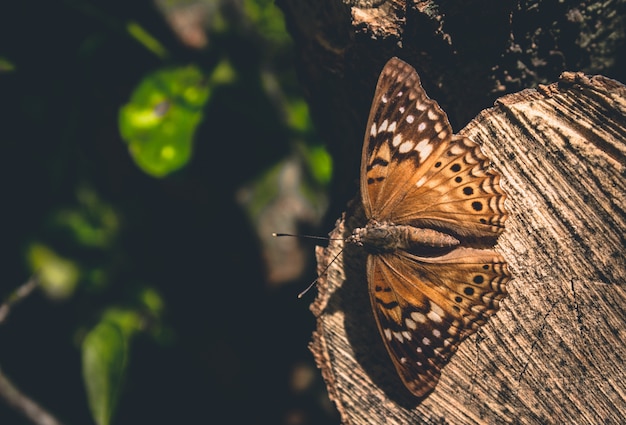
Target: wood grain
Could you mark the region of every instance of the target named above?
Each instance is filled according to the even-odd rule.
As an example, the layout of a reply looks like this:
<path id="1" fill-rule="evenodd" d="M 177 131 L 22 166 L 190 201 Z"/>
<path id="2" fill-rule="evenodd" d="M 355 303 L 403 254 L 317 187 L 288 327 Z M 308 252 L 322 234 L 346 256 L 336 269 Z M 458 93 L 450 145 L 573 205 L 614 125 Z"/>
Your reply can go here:
<path id="1" fill-rule="evenodd" d="M 480 144 L 495 168 L 502 173 L 510 217 L 496 248 L 506 257 L 514 276 L 500 311 L 476 334 L 466 340 L 444 369 L 437 389 L 422 401 L 414 398 L 402 385 L 383 346 L 371 310 L 365 273 L 365 254 L 357 247 L 338 241 L 317 250 L 319 272 L 334 259 L 327 271 L 320 276 L 318 297 L 310 308 L 317 318 L 317 327 L 310 347 L 345 424 L 451 423 L 456 424 L 623 423 L 626 406 L 626 344 L 626 262 L 625 258 L 626 212 L 626 87 L 608 78 L 563 72 L 559 82 L 499 98 L 494 107 L 482 112 L 460 132 Z M 364 220 L 358 201 L 352 201 L 330 237 L 345 237 Z"/>

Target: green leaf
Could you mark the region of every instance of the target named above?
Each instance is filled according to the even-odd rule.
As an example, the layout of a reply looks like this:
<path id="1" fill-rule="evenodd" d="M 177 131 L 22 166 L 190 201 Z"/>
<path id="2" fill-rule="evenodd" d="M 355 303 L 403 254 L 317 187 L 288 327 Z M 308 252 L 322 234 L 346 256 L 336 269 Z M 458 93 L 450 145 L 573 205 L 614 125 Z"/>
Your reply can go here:
<path id="1" fill-rule="evenodd" d="M 162 59 L 167 57 L 168 53 L 164 46 L 137 22 L 132 21 L 127 23 L 126 27 L 129 34 L 151 51 L 157 56 Z"/>
<path id="2" fill-rule="evenodd" d="M 324 185 L 330 183 L 332 176 L 332 158 L 325 148 L 325 147 L 321 146 L 316 146 L 310 147 L 309 152 L 308 160 L 311 166 L 312 173 L 318 182 Z"/>
<path id="3" fill-rule="evenodd" d="M 291 39 L 285 27 L 285 21 L 282 13 L 273 0 L 244 0 L 243 4 L 247 17 L 259 28 L 259 33 L 276 45 L 290 43 Z"/>
<path id="4" fill-rule="evenodd" d="M 62 257 L 49 247 L 39 242 L 32 242 L 28 248 L 27 257 L 31 268 L 33 272 L 37 273 L 42 288 L 49 297 L 56 299 L 65 299 L 73 295 L 78 283 L 81 274 L 78 265 L 72 260 Z"/>
<path id="5" fill-rule="evenodd" d="M 125 374 L 129 335 L 120 328 L 116 323 L 109 320 L 103 320 L 85 336 L 82 346 L 83 377 L 86 387 L 89 404 L 94 421 L 99 425 L 109 425 L 114 413 L 120 396 L 123 380 Z"/>
<path id="6" fill-rule="evenodd" d="M 134 91 L 129 102 L 121 108 L 119 116 L 119 127 L 122 138 L 128 143 L 130 152 L 137 165 L 145 172 L 155 177 L 162 177 L 185 166 L 190 159 L 195 132 L 203 117 L 203 109 L 209 98 L 210 92 L 205 76 L 195 65 L 187 67 L 161 70 L 147 76 Z"/>
<path id="7" fill-rule="evenodd" d="M 67 231 L 72 235 L 72 239 L 82 247 L 99 248 L 103 249 L 111 248 L 119 231 L 119 216 L 112 206 L 100 198 L 98 193 L 90 186 L 82 184 L 76 189 L 77 205 L 57 209 L 52 215 L 52 222 L 55 227 Z"/>

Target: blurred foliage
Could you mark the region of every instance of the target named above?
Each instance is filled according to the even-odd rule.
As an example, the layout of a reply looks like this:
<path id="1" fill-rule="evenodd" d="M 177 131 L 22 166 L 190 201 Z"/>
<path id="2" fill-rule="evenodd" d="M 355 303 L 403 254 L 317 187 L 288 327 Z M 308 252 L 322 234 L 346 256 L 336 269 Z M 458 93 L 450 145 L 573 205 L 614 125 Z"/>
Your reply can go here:
<path id="1" fill-rule="evenodd" d="M 129 34 L 142 44 L 149 50 L 162 59 L 167 59 L 168 53 L 162 44 L 144 29 L 141 25 L 136 22 L 129 22 L 126 27 Z"/>
<path id="2" fill-rule="evenodd" d="M 15 70 L 15 67 L 13 63 L 12 63 L 8 60 L 7 59 L 0 56 L 0 73 L 5 72 L 10 72 Z"/>
<path id="3" fill-rule="evenodd" d="M 30 247 L 28 254 L 28 259 L 31 265 L 32 269 L 36 271 L 39 277 L 39 281 L 42 288 L 51 298 L 61 299 L 66 298 L 72 295 L 78 283 L 79 275 L 79 268 L 73 261 L 63 258 L 46 246 L 38 243 L 33 243 Z"/>
<path id="4" fill-rule="evenodd" d="M 293 290 L 271 290 L 266 284 L 258 224 L 282 195 L 277 176 L 287 163 L 300 164 L 302 177 L 293 186 L 318 218 L 323 213 L 325 189 L 332 175 L 332 162 L 315 132 L 292 66 L 291 42 L 281 14 L 272 0 L 136 1 L 73 0 L 66 2 L 7 3 L 0 9 L 0 139 L 6 164 L 2 169 L 5 234 L 3 240 L 4 264 L 8 266 L 0 291 L 4 297 L 33 273 L 39 274 L 42 290 L 16 308 L 11 321 L 0 326 L 0 367 L 26 392 L 67 423 L 120 424 L 202 422 L 227 413 L 234 423 L 286 423 L 291 417 L 307 417 L 314 422 L 337 419 L 318 400 L 325 390 L 319 376 L 306 388 L 293 392 L 291 372 L 305 363 L 314 370 L 306 347 L 314 321 L 304 304 L 294 303 Z M 1 423 L 28 423 L 0 402 Z M 243 187 L 253 203 L 238 200 Z"/>
<path id="5" fill-rule="evenodd" d="M 99 425 L 106 425 L 110 424 L 121 393 L 121 389 L 127 363 L 128 339 L 116 322 L 106 320 L 101 322 L 86 335 L 83 341 L 83 351 L 82 364 L 88 399 L 94 420 Z"/>
<path id="6" fill-rule="evenodd" d="M 129 145 L 129 149 L 138 166 L 145 172 L 156 177 L 162 177 L 186 165 L 191 155 L 195 132 L 203 117 L 203 109 L 210 95 L 210 90 L 205 81 L 207 79 L 197 67 L 190 66 L 181 68 L 159 70 L 145 77 L 134 91 L 128 104 L 121 108 L 119 121 L 120 133 Z"/>

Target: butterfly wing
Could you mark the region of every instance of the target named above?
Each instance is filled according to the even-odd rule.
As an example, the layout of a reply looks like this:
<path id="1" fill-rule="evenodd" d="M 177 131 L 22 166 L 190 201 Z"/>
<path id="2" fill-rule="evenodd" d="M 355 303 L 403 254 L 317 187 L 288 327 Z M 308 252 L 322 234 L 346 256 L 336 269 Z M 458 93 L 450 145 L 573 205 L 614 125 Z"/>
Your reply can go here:
<path id="1" fill-rule="evenodd" d="M 473 237 L 492 237 L 502 233 L 507 216 L 504 207 L 505 195 L 499 185 L 500 174 L 488 168 L 489 162 L 478 145 L 465 137 L 453 135 L 446 115 L 435 101 L 428 97 L 421 86 L 419 77 L 412 67 L 399 59 L 393 57 L 384 68 L 378 82 L 368 122 L 362 155 L 361 172 L 361 194 L 367 217 L 397 224 L 409 224 L 419 227 L 434 227 L 460 236 Z"/>
<path id="2" fill-rule="evenodd" d="M 506 295 L 505 284 L 510 278 L 506 263 L 500 255 L 492 251 L 467 248 L 458 248 L 443 256 L 431 258 L 419 257 L 403 251 L 368 256 L 369 291 L 378 327 L 391 358 L 399 375 L 408 389 L 417 396 L 423 397 L 434 388 L 439 379 L 440 372 L 462 341 L 477 330 L 499 307 L 499 300 Z"/>
<path id="3" fill-rule="evenodd" d="M 404 187 L 404 193 L 391 209 L 381 208 L 376 212 L 379 216 L 398 224 L 410 224 L 417 227 L 434 227 L 464 237 L 495 237 L 502 233 L 507 216 L 504 204 L 506 196 L 500 185 L 500 175 L 494 170 L 489 168 L 489 161 L 482 152 L 477 144 L 465 137 L 454 135 L 443 151 L 432 157 L 433 165 L 414 183 Z"/>
<path id="4" fill-rule="evenodd" d="M 417 182 L 429 167 L 433 153 L 443 150 L 453 134 L 446 116 L 437 103 L 428 97 L 422 88 L 419 77 L 411 66 L 397 58 L 391 58 L 383 69 L 378 81 L 368 121 L 362 154 L 361 169 L 361 193 L 367 217 L 376 217 L 379 213 L 392 210 L 412 183 Z"/>

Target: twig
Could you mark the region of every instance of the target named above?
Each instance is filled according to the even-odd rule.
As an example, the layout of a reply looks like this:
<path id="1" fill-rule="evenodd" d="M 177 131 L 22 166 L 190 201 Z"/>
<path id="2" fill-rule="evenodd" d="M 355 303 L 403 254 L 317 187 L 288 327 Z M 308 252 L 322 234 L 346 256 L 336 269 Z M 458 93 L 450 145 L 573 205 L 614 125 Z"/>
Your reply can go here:
<path id="1" fill-rule="evenodd" d="M 62 425 L 62 423 L 31 399 L 20 391 L 0 370 L 0 398 L 4 399 L 9 406 L 13 407 L 34 423 L 38 425 Z"/>
<path id="2" fill-rule="evenodd" d="M 10 311 L 12 307 L 21 301 L 32 293 L 32 292 L 38 285 L 38 279 L 36 275 L 33 275 L 28 281 L 16 289 L 0 307 L 0 325 L 4 322 Z"/>
<path id="3" fill-rule="evenodd" d="M 35 424 L 40 425 L 63 425 L 57 419 L 26 395 L 21 392 L 4 374 L 0 368 L 0 398 L 5 400 L 8 405 L 14 408 Z M 33 276 L 25 283 L 16 289 L 0 307 L 0 325 L 5 321 L 11 310 L 11 308 L 31 294 L 38 284 L 37 276 Z"/>

